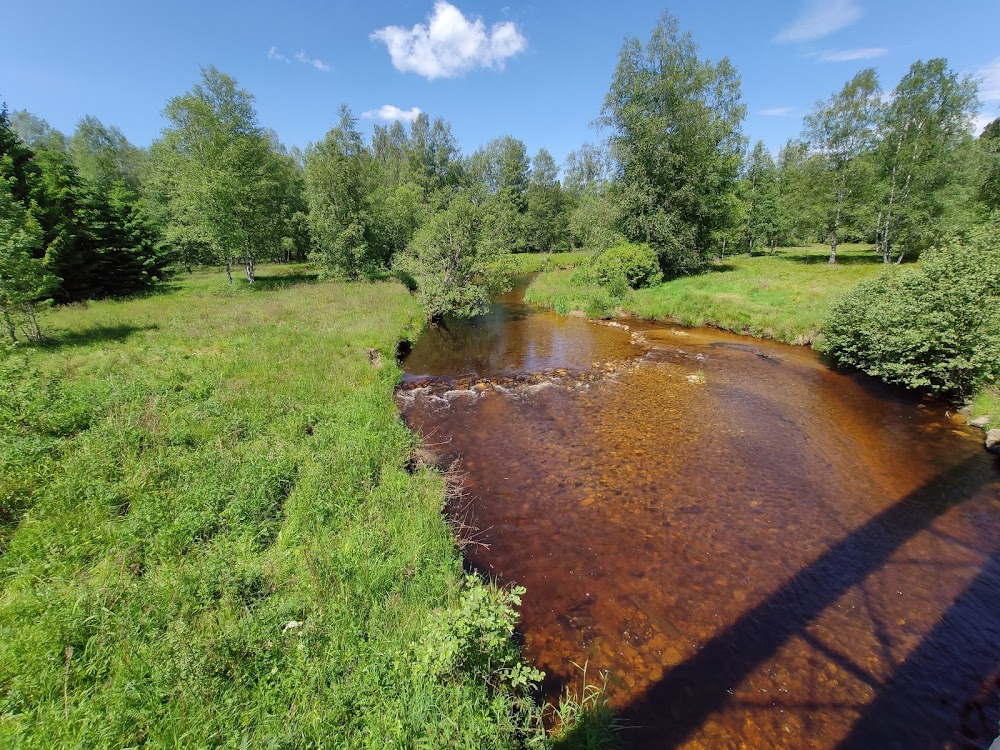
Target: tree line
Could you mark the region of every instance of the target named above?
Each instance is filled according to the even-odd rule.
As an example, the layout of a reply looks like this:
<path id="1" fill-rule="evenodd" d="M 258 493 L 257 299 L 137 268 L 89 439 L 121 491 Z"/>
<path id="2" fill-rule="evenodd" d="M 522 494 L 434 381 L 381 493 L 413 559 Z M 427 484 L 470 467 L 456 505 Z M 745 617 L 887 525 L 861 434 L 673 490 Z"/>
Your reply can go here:
<path id="1" fill-rule="evenodd" d="M 148 149 L 136 148 L 117 130 L 88 115 L 69 139 L 24 111 L 0 114 L 0 303 L 10 337 L 40 299 L 62 302 L 143 291 L 175 269 L 207 264 L 242 267 L 250 284 L 260 260 L 315 260 L 330 274 L 351 280 L 393 273 L 412 277 L 432 317 L 448 312 L 475 314 L 503 281 L 503 259 L 510 253 L 586 249 L 598 254 L 622 243 L 646 244 L 655 254 L 663 276 L 695 272 L 717 257 L 810 242 L 829 242 L 832 263 L 841 242 L 870 242 L 888 264 L 974 230 L 1000 207 L 1000 124 L 994 123 L 976 140 L 970 123 L 978 105 L 976 83 L 951 71 L 943 58 L 916 62 L 891 92 L 882 92 L 875 69 L 862 70 L 805 118 L 802 137 L 788 142 L 774 158 L 760 141 L 748 150 L 738 72 L 726 58 L 716 62 L 701 59 L 694 41 L 665 13 L 646 42 L 634 38 L 624 44 L 598 121 L 608 136 L 601 144 L 584 144 L 559 166 L 545 148 L 530 156 L 523 141 L 505 134 L 465 156 L 446 121 L 421 114 L 407 126 L 397 121 L 364 138 L 350 109 L 342 106 L 337 124 L 317 143 L 289 149 L 258 121 L 253 95 L 214 67 L 205 68 L 193 89 L 166 102 L 164 132 Z"/>

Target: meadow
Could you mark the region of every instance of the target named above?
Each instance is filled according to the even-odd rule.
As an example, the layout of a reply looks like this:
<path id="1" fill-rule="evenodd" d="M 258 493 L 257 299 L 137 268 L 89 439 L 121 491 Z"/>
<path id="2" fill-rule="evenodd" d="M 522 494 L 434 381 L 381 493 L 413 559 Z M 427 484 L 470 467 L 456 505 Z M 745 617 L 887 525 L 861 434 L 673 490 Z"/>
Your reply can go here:
<path id="1" fill-rule="evenodd" d="M 654 286 L 629 292 L 622 300 L 614 298 L 578 271 L 565 270 L 542 274 L 535 278 L 526 293 L 526 300 L 552 308 L 564 315 L 577 309 L 593 317 L 633 316 L 645 319 L 668 320 L 689 326 L 708 325 L 739 333 L 797 344 L 809 344 L 818 340 L 832 303 L 859 281 L 877 274 L 884 269 L 880 256 L 873 252 L 870 245 L 842 245 L 838 250 L 838 264 L 828 264 L 829 248 L 819 244 L 803 247 L 779 248 L 774 254 L 730 256 L 699 274 L 675 278 Z"/>
<path id="2" fill-rule="evenodd" d="M 257 283 L 228 285 L 220 272 L 186 275 L 146 298 L 72 305 L 49 311 L 41 322 L 47 339 L 37 347 L 6 347 L 0 356 L 0 747 L 507 747 L 546 743 L 511 634 L 516 620 L 511 593 L 466 577 L 443 508 L 446 483 L 439 473 L 412 460 L 416 439 L 401 423 L 394 402 L 397 342 L 416 336 L 424 314 L 400 283 L 321 283 L 307 268 L 262 268 Z"/>

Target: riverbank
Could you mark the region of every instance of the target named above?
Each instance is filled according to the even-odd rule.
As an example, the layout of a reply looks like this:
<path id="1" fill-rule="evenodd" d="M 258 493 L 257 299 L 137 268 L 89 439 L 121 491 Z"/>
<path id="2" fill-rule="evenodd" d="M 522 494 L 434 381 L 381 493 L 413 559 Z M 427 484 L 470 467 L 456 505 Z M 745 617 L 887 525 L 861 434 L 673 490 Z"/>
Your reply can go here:
<path id="1" fill-rule="evenodd" d="M 775 254 L 760 256 L 732 256 L 702 274 L 674 279 L 652 287 L 631 292 L 622 300 L 613 299 L 600 286 L 585 281 L 572 271 L 557 271 L 539 275 L 528 288 L 525 300 L 551 308 L 563 314 L 580 310 L 591 317 L 629 316 L 677 323 L 688 326 L 708 325 L 737 333 L 794 344 L 812 344 L 818 340 L 831 305 L 860 280 L 876 275 L 885 267 L 868 245 L 843 245 L 838 249 L 838 264 L 828 265 L 829 247 L 820 245 L 798 248 L 779 248 Z"/>
<path id="2" fill-rule="evenodd" d="M 0 687 L 0 745 L 7 747 L 277 745 L 300 747 L 520 746 L 528 714 L 509 675 L 483 672 L 478 665 L 509 666 L 518 656 L 512 641 L 495 635 L 513 628 L 513 615 L 495 588 L 467 583 L 442 507 L 446 488 L 439 473 L 410 465 L 416 439 L 399 420 L 392 395 L 401 373 L 394 360 L 397 342 L 419 331 L 424 314 L 401 284 L 319 283 L 307 268 L 262 268 L 252 288 L 242 281 L 229 288 L 222 273 L 185 275 L 151 297 L 61 307 L 43 317 L 44 345 L 0 350 Z M 494 620 L 476 622 L 482 642 L 465 640 L 448 623 L 460 623 L 471 602 Z M 435 644 L 459 648 L 444 661 Z"/>

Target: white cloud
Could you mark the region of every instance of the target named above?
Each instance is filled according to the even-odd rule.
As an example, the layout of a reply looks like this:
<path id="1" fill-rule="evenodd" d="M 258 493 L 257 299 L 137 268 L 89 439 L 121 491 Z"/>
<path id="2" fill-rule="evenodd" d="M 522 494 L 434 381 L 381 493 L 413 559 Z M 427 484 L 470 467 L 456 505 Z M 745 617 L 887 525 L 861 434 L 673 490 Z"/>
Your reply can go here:
<path id="1" fill-rule="evenodd" d="M 371 39 L 385 43 L 395 68 L 402 72 L 415 72 L 429 79 L 457 76 L 477 67 L 502 68 L 507 59 L 523 51 L 528 46 L 525 38 L 514 23 L 509 21 L 494 24 L 488 31 L 481 18 L 469 19 L 457 8 L 445 0 L 437 0 L 426 25 L 419 23 L 408 29 L 401 26 L 387 26 L 372 33 Z"/>
<path id="2" fill-rule="evenodd" d="M 758 114 L 765 116 L 782 117 L 787 117 L 792 116 L 794 111 L 792 107 L 776 107 L 772 108 L 761 109 Z"/>
<path id="3" fill-rule="evenodd" d="M 318 58 L 311 58 L 303 51 L 299 51 L 294 56 L 294 60 L 301 63 L 309 65 L 320 71 L 326 72 L 330 70 L 330 65 Z M 268 59 L 280 61 L 285 63 L 289 63 L 292 61 L 276 47 L 273 46 L 268 49 Z"/>
<path id="4" fill-rule="evenodd" d="M 780 31 L 773 40 L 780 43 L 793 42 L 802 42 L 821 38 L 829 35 L 857 21 L 863 14 L 855 0 L 809 0 L 807 7 L 794 22 Z"/>
<path id="5" fill-rule="evenodd" d="M 842 50 L 830 50 L 816 54 L 816 58 L 821 62 L 841 62 L 872 59 L 884 56 L 888 53 L 889 49 L 882 47 L 872 47 L 868 48 L 861 48 Z"/>
<path id="6" fill-rule="evenodd" d="M 1000 100 L 1000 57 L 996 57 L 993 61 L 982 66 L 975 71 L 974 77 L 980 80 L 979 94 L 982 101 L 993 101 Z"/>
<path id="7" fill-rule="evenodd" d="M 393 105 L 386 104 L 375 110 L 370 110 L 362 113 L 362 117 L 368 119 L 376 119 L 390 122 L 395 121 L 412 122 L 422 113 L 421 109 L 414 107 L 408 110 L 403 110 Z"/>
<path id="8" fill-rule="evenodd" d="M 309 58 L 304 51 L 299 51 L 294 56 L 295 60 L 301 63 L 310 65 L 316 69 L 325 72 L 330 71 L 330 66 L 319 58 Z"/>

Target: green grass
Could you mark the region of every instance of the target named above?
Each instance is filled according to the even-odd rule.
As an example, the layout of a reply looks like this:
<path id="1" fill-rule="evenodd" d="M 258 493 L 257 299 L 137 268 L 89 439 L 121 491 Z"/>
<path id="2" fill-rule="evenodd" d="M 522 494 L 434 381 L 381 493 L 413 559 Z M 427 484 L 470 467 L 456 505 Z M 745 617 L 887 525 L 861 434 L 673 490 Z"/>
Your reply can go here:
<path id="1" fill-rule="evenodd" d="M 514 273 L 519 274 L 575 268 L 589 260 L 591 253 L 587 251 L 571 251 L 556 253 L 519 253 L 511 256 Z"/>
<path id="2" fill-rule="evenodd" d="M 996 385 L 986 387 L 976 394 L 972 402 L 972 408 L 971 417 L 975 418 L 983 416 L 990 416 L 991 418 L 985 429 L 1000 429 L 1000 385 Z"/>
<path id="3" fill-rule="evenodd" d="M 645 319 L 670 320 L 686 325 L 709 325 L 741 333 L 799 344 L 811 343 L 817 339 L 833 302 L 862 279 L 878 273 L 883 269 L 880 257 L 871 251 L 870 246 L 842 245 L 838 252 L 838 264 L 832 266 L 826 263 L 830 250 L 820 244 L 805 248 L 782 248 L 773 256 L 735 256 L 701 274 L 673 279 L 657 286 L 632 292 L 623 300 L 615 300 L 595 284 L 581 283 L 579 272 L 559 271 L 543 274 L 536 278 L 528 289 L 527 300 L 564 312 L 580 310 L 599 317 L 624 313 Z"/>
<path id="4" fill-rule="evenodd" d="M 182 276 L 163 291 L 145 298 L 78 305 L 51 311 L 42 321 L 45 345 L 0 351 L 0 747 L 512 747 L 538 736 L 537 727 L 523 732 L 514 694 L 460 670 L 432 675 L 413 669 L 415 649 L 460 607 L 465 584 L 459 557 L 442 511 L 444 483 L 432 470 L 405 471 L 415 439 L 400 422 L 391 396 L 400 373 L 393 359 L 397 340 L 413 335 L 424 316 L 412 297 L 397 283 L 357 284 L 316 282 L 307 268 L 261 269 L 258 284 L 228 286 L 222 273 Z"/>

